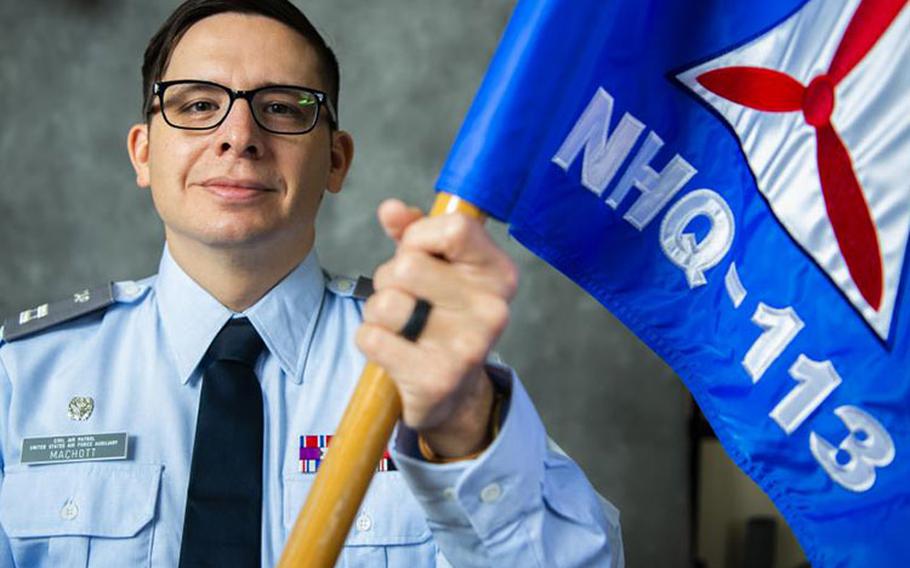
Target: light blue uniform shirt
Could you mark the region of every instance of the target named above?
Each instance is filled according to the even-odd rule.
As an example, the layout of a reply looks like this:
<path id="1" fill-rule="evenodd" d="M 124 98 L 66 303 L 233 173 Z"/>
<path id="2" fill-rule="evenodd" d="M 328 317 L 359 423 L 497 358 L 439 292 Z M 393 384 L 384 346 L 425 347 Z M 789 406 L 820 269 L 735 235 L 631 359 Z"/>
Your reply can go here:
<path id="1" fill-rule="evenodd" d="M 202 373 L 200 362 L 217 333 L 233 314 L 183 272 L 165 249 L 157 277 L 115 284 L 113 306 L 0 347 L 0 566 L 97 567 L 128 566 L 174 567 L 178 561 Z M 338 566 L 398 567 L 463 566 L 617 566 L 623 561 L 616 510 L 599 498 L 576 465 L 548 443 L 542 424 L 521 384 L 507 367 L 490 363 L 487 372 L 511 393 L 502 429 L 493 445 L 476 460 L 442 465 L 425 463 L 416 451 L 414 432 L 400 425 L 389 447 L 399 470 L 377 472 L 349 536 Z M 249 318 L 267 347 L 256 366 L 265 405 L 262 537 L 262 566 L 275 565 L 315 475 L 301 472 L 299 460 L 300 436 L 333 434 L 365 362 L 352 338 L 361 321 L 361 302 L 328 283 L 313 253 L 304 262 L 243 315 Z M 130 452 L 125 460 L 30 465 L 21 463 L 22 442 L 28 437 L 128 432 Z M 79 396 L 95 400 L 89 419 L 77 422 L 68 415 L 69 401 Z"/>

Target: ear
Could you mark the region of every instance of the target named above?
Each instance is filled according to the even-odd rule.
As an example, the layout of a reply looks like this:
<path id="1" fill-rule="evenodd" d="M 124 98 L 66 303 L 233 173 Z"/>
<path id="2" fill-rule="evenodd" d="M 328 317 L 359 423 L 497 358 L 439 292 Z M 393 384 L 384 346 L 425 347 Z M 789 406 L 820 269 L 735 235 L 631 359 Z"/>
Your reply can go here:
<path id="1" fill-rule="evenodd" d="M 138 187 L 147 188 L 150 186 L 149 163 L 149 138 L 148 125 L 144 123 L 134 124 L 129 130 L 127 142 L 127 147 L 131 162 L 136 174 L 136 182 Z"/>
<path id="2" fill-rule="evenodd" d="M 339 130 L 332 133 L 331 156 L 331 168 L 329 174 L 327 186 L 327 190 L 332 193 L 337 193 L 341 191 L 343 183 L 352 162 L 354 154 L 354 144 L 352 136 L 348 132 Z"/>

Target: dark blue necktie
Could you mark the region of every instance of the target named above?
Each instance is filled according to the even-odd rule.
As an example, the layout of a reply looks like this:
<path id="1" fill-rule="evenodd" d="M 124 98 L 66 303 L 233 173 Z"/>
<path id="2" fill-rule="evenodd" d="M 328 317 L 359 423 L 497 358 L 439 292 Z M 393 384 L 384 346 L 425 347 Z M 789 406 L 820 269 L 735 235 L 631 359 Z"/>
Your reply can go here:
<path id="1" fill-rule="evenodd" d="M 262 460 L 263 450 L 263 402 L 261 388 L 253 369 L 264 343 L 249 321 L 243 318 L 230 320 L 212 342 L 208 352 L 209 364 L 203 376 L 191 466 L 179 566 L 183 568 L 208 566 L 229 567 L 251 567 L 260 565 L 261 553 Z"/>

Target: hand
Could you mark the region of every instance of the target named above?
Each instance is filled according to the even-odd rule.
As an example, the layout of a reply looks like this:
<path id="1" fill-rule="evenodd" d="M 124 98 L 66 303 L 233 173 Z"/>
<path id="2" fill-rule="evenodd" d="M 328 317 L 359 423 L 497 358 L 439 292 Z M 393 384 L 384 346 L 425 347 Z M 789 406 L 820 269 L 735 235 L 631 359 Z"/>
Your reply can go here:
<path id="1" fill-rule="evenodd" d="M 376 270 L 373 283 L 376 291 L 365 304 L 364 322 L 357 334 L 357 344 L 366 357 L 382 366 L 393 377 L 402 399 L 404 423 L 421 434 L 436 454 L 445 457 L 460 457 L 482 449 L 488 444 L 487 435 L 493 398 L 493 386 L 483 367 L 488 353 L 506 327 L 509 317 L 509 303 L 517 288 L 518 272 L 513 262 L 491 239 L 479 221 L 458 213 L 430 217 L 398 200 L 388 200 L 379 205 L 378 218 L 387 235 L 398 244 L 394 257 Z M 426 326 L 416 342 L 407 341 L 398 334 L 409 318 L 418 297 L 433 304 Z"/>

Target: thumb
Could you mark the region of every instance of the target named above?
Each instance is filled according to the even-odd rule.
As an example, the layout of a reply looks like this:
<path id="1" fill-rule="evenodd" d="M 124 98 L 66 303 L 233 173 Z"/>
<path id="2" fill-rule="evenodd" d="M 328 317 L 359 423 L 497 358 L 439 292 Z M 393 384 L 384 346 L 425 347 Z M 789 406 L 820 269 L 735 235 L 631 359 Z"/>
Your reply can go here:
<path id="1" fill-rule="evenodd" d="M 380 224 L 387 235 L 397 243 L 400 239 L 405 230 L 410 224 L 424 216 L 423 212 L 418 207 L 410 207 L 400 200 L 396 199 L 387 199 L 381 203 L 378 209 L 377 214 Z"/>

